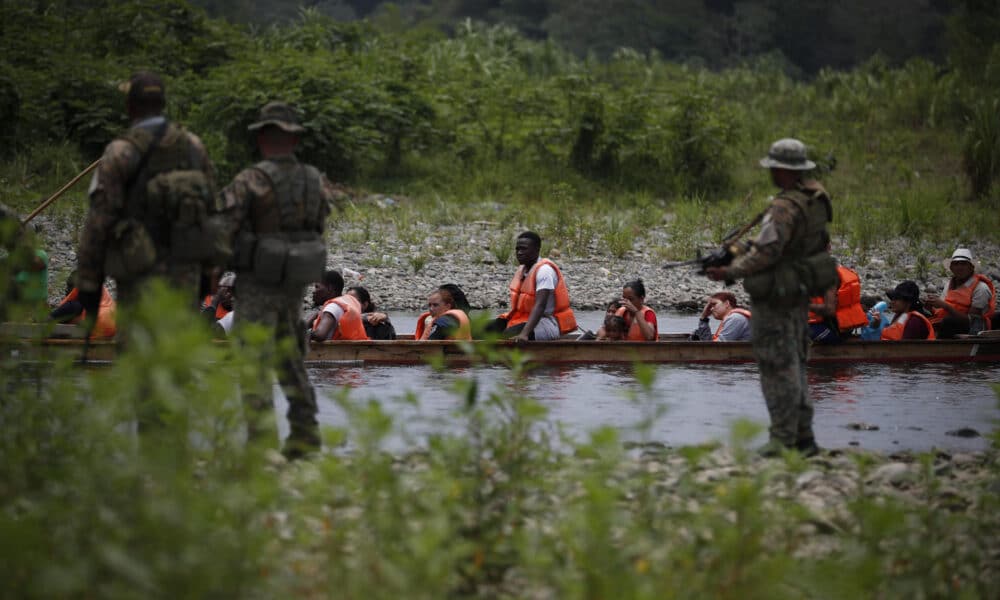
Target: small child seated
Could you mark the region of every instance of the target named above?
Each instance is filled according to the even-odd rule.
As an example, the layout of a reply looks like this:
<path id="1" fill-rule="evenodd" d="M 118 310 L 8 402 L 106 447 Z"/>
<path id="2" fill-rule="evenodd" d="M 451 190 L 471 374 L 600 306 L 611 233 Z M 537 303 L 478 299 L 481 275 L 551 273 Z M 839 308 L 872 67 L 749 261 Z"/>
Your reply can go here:
<path id="1" fill-rule="evenodd" d="M 598 336 L 598 340 L 621 341 L 626 338 L 628 327 L 624 318 L 620 316 L 610 314 L 605 317 L 603 328 L 603 335 Z"/>

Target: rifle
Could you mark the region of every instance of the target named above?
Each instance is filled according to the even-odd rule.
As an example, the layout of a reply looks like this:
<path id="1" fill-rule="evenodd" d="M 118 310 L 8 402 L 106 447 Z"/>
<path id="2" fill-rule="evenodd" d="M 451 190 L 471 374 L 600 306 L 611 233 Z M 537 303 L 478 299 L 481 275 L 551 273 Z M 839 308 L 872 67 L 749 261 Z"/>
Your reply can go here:
<path id="1" fill-rule="evenodd" d="M 703 256 L 699 248 L 695 259 L 664 264 L 663 268 L 668 269 L 686 266 L 697 266 L 699 275 L 704 275 L 709 267 L 729 266 L 735 257 L 747 252 L 750 246 L 749 242 L 739 242 L 738 240 L 762 220 L 767 211 L 766 209 L 754 217 L 751 221 L 739 228 L 734 228 L 724 237 L 721 245 Z M 744 200 L 744 204 L 748 203 L 752 192 Z M 730 285 L 734 281 L 727 280 L 725 285 Z"/>

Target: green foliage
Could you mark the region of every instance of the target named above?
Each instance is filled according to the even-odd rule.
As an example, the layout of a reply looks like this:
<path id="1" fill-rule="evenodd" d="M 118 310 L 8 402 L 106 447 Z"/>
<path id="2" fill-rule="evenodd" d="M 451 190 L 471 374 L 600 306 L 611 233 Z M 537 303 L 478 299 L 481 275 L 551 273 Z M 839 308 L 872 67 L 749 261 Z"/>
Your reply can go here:
<path id="1" fill-rule="evenodd" d="M 992 102 L 985 100 L 978 101 L 971 112 L 966 130 L 963 148 L 963 166 L 971 185 L 973 196 L 981 199 L 998 198 L 1000 194 L 993 193 L 997 181 L 1000 177 L 1000 99 L 993 98 Z"/>

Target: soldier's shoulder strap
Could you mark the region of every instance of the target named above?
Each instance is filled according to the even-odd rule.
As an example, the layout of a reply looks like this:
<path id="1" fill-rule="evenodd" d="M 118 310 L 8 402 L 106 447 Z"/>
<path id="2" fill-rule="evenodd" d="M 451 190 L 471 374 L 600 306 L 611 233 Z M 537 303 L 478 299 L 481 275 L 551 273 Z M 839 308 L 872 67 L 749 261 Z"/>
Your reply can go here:
<path id="1" fill-rule="evenodd" d="M 134 145 L 140 156 L 136 169 L 131 173 L 124 186 L 127 192 L 131 190 L 145 169 L 151 155 L 165 135 L 170 125 L 169 120 L 165 120 L 155 128 L 141 127 L 132 127 L 120 138 Z"/>

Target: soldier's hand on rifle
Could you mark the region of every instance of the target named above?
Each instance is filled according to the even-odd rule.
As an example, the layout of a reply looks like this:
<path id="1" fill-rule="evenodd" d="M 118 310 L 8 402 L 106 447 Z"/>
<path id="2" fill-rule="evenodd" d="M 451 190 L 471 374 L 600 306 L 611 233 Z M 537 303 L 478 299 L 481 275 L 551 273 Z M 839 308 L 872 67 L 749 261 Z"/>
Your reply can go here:
<path id="1" fill-rule="evenodd" d="M 729 279 L 728 276 L 727 267 L 720 266 L 705 267 L 705 273 L 708 278 L 715 281 L 723 281 Z"/>

